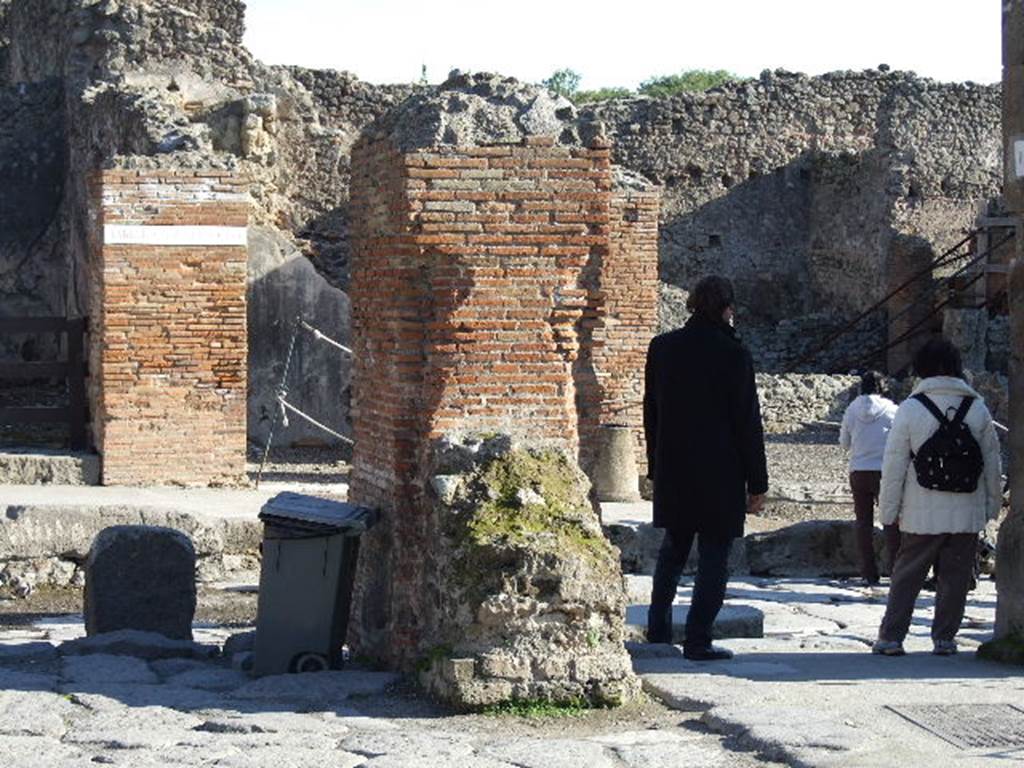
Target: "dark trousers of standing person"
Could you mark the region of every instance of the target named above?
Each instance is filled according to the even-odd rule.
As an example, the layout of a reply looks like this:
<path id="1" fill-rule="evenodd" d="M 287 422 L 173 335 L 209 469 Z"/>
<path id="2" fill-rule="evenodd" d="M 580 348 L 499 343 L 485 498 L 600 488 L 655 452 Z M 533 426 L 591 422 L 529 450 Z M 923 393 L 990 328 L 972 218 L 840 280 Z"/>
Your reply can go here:
<path id="1" fill-rule="evenodd" d="M 904 532 L 899 552 L 891 580 L 886 610 L 879 632 L 879 639 L 902 642 L 908 632 L 916 599 L 922 587 L 929 569 L 934 565 L 937 580 L 934 615 L 931 632 L 932 640 L 952 641 L 961 625 L 973 570 L 977 535 L 972 533 L 954 533 L 925 535 Z"/>
<path id="2" fill-rule="evenodd" d="M 672 643 L 672 607 L 684 567 L 696 536 L 698 551 L 698 565 L 686 625 L 685 648 L 704 649 L 711 645 L 713 623 L 723 605 L 728 577 L 728 561 L 733 537 L 719 537 L 691 532 L 674 536 L 666 529 L 659 553 L 653 579 L 647 634 L 648 643 Z"/>
<path id="3" fill-rule="evenodd" d="M 854 501 L 855 529 L 860 571 L 861 576 L 871 584 L 879 581 L 879 573 L 875 557 L 874 544 L 874 506 L 879 494 L 881 471 L 858 470 L 850 472 L 850 485 Z M 900 545 L 900 532 L 897 524 L 883 526 L 890 572 L 894 566 Z"/>

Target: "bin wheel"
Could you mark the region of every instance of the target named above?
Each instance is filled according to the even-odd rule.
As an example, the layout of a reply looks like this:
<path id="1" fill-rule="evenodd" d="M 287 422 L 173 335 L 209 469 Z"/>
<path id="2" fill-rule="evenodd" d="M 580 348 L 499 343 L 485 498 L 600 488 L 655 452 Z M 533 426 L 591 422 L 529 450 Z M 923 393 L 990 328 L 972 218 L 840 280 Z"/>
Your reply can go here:
<path id="1" fill-rule="evenodd" d="M 316 672 L 327 671 L 330 667 L 327 658 L 321 654 L 308 652 L 297 655 L 294 662 L 294 669 L 296 673 Z"/>

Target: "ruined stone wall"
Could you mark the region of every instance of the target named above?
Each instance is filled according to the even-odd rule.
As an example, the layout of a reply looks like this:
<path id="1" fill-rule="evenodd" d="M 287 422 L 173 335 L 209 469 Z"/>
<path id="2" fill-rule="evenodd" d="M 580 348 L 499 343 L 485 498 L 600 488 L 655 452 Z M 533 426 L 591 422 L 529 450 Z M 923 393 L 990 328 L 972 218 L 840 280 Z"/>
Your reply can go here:
<path id="1" fill-rule="evenodd" d="M 351 286 L 355 351 L 351 501 L 380 507 L 382 521 L 364 536 L 350 630 L 355 648 L 403 668 L 422 667 L 421 683 L 460 706 L 477 706 L 513 698 L 560 701 L 580 697 L 596 702 L 622 701 L 636 688 L 622 649 L 624 597 L 616 557 L 600 530 L 577 459 L 583 424 L 599 424 L 600 404 L 591 399 L 605 376 L 620 370 L 622 351 L 634 354 L 640 332 L 624 334 L 623 351 L 597 348 L 615 333 L 613 320 L 642 326 L 634 315 L 637 300 L 605 282 L 614 275 L 648 276 L 645 293 L 654 294 L 654 259 L 645 270 L 623 263 L 622 244 L 634 239 L 651 257 L 657 193 L 647 187 L 615 193 L 607 139 L 577 122 L 571 104 L 514 81 L 486 74 L 451 77 L 435 94 L 421 94 L 369 127 L 353 152 L 354 267 Z M 616 193 L 620 222 L 609 221 Z"/>
<path id="2" fill-rule="evenodd" d="M 65 171 L 65 126 L 61 107 L 63 95 L 59 82 L 50 81 L 23 87 L 0 88 L 0 316 L 63 315 L 67 275 L 59 237 L 59 214 Z M 9 339 L 0 339 L 0 350 L 27 359 L 33 359 L 42 351 L 26 338 L 17 350 L 5 346 Z"/>
<path id="3" fill-rule="evenodd" d="M 784 433 L 798 431 L 810 425 L 823 426 L 821 422 L 840 423 L 846 408 L 859 392 L 859 377 L 850 375 L 800 374 L 767 374 L 757 373 L 756 382 L 764 425 L 766 433 Z"/>
<path id="4" fill-rule="evenodd" d="M 171 5 L 193 14 L 207 23 L 227 33 L 229 40 L 235 45 L 241 46 L 245 28 L 245 0 L 173 0 L 163 5 Z"/>
<path id="5" fill-rule="evenodd" d="M 55 2 L 38 2 L 34 0 L 12 0 L 8 20 L 10 39 L 10 79 L 15 82 L 31 82 L 57 76 L 83 86 L 92 81 L 112 79 L 138 68 L 185 67 L 201 77 L 220 80 L 241 87 L 251 84 L 252 59 L 241 44 L 243 4 L 235 1 L 219 4 L 210 0 L 184 0 L 180 2 L 143 3 L 137 0 L 94 2 L 90 0 L 59 0 Z"/>
<path id="6" fill-rule="evenodd" d="M 103 458 L 103 484 L 168 484 L 199 485 L 240 482 L 244 478 L 246 383 L 245 231 L 249 206 L 244 183 L 227 170 L 108 170 L 92 179 L 96 227 L 90 277 L 90 397 L 95 445 Z"/>
<path id="7" fill-rule="evenodd" d="M 0 87 L 9 82 L 8 73 L 9 46 L 10 42 L 8 23 L 8 18 L 9 8 L 11 0 L 0 0 Z"/>
<path id="8" fill-rule="evenodd" d="M 274 162 L 263 162 L 239 142 L 237 153 L 251 168 L 258 217 L 269 225 L 286 229 L 323 275 L 334 285 L 347 291 L 350 259 L 349 224 L 349 192 L 352 146 L 362 130 L 416 90 L 413 86 L 370 85 L 345 72 L 287 67 L 270 67 L 257 70 L 255 91 L 273 95 L 275 130 L 265 138 Z"/>
<path id="9" fill-rule="evenodd" d="M 578 445 L 573 364 L 581 348 L 577 326 L 588 301 L 581 275 L 608 237 L 592 233 L 607 229 L 610 197 L 609 149 L 563 148 L 540 136 L 526 146 L 483 146 L 449 154 L 434 152 L 399 153 L 385 141 L 368 141 L 354 151 L 360 180 L 354 202 L 366 223 L 356 239 L 361 261 L 352 275 L 353 329 L 356 346 L 352 419 L 356 440 L 349 498 L 386 507 L 390 519 L 367 541 L 371 560 L 388 557 L 380 542 L 405 550 L 430 536 L 417 469 L 420 442 L 465 430 L 501 432 L 536 442 L 552 442 L 575 453 Z M 389 616 L 362 616 L 363 633 L 389 628 L 391 654 L 416 654 L 429 609 L 420 598 L 429 583 L 428 574 L 406 560 L 402 573 L 385 574 L 392 602 L 378 597 L 360 602 L 368 612 L 387 610 Z M 365 633 L 360 642 L 371 648 L 379 639 Z"/>
<path id="10" fill-rule="evenodd" d="M 731 84 L 713 92 L 657 100 L 632 98 L 584 108 L 584 115 L 605 121 L 614 140 L 616 162 L 665 187 L 659 242 L 662 280 L 685 288 L 712 270 L 733 276 L 748 314 L 744 322 L 759 364 L 778 371 L 788 364 L 785 348 L 812 342 L 804 330 L 830 320 L 819 313 L 827 305 L 834 324 L 850 317 L 882 295 L 894 235 L 922 236 L 938 251 L 960 239 L 962 229 L 971 226 L 978 205 L 998 190 L 999 88 L 936 83 L 902 73 L 868 71 L 812 77 L 768 72 L 759 80 Z M 308 243 L 305 250 L 333 283 L 344 286 L 347 279 L 347 162 L 343 158 L 332 173 L 311 175 L 309 164 L 287 163 L 304 176 L 292 231 Z M 349 75 L 289 69 L 290 76 L 311 93 L 321 125 L 345 137 L 403 93 L 358 82 Z M 848 343 L 851 351 L 880 346 L 886 339 L 877 322 Z M 790 343 L 776 343 L 775 328 L 780 320 L 799 328 Z M 832 367 L 852 355 L 821 356 L 811 366 Z M 330 209 L 319 191 L 325 182 L 342 204 Z"/>
<path id="11" fill-rule="evenodd" d="M 688 288 L 706 273 L 719 272 L 731 276 L 752 315 L 749 322 L 770 328 L 778 320 L 812 313 L 826 303 L 838 316 L 850 316 L 881 296 L 894 232 L 922 237 L 940 252 L 960 239 L 962 228 L 971 226 L 979 204 L 999 192 L 999 87 L 939 84 L 902 72 L 835 73 L 814 78 L 786 73 L 766 73 L 758 80 L 733 83 L 703 94 L 686 94 L 667 99 L 633 99 L 594 105 L 584 112 L 609 124 L 617 163 L 665 185 L 661 224 L 661 279 Z"/>

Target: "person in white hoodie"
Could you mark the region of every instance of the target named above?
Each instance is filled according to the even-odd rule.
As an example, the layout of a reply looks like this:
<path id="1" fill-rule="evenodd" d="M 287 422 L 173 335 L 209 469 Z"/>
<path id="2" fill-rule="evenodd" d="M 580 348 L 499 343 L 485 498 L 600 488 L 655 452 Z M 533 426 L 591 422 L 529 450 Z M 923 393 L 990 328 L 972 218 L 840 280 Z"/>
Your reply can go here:
<path id="1" fill-rule="evenodd" d="M 930 339 L 917 353 L 912 367 L 920 379 L 911 396 L 898 407 L 883 459 L 880 505 L 882 523 L 898 522 L 903 536 L 891 580 L 886 610 L 872 652 L 892 656 L 904 654 L 903 641 L 910 627 L 915 602 L 929 570 L 934 565 L 937 584 L 931 634 L 935 655 L 950 655 L 957 652 L 955 636 L 960 626 L 972 577 L 977 535 L 989 520 L 997 518 L 1001 504 L 1001 455 L 993 420 L 981 396 L 965 382 L 958 350 L 942 337 Z M 926 404 L 915 397 L 922 394 L 949 420 L 964 407 L 963 421 L 980 450 L 982 463 L 975 490 L 940 490 L 921 486 L 913 458 L 940 425 Z"/>
<path id="2" fill-rule="evenodd" d="M 883 456 L 887 439 L 897 408 L 896 404 L 881 395 L 882 376 L 877 371 L 866 371 L 860 379 L 860 395 L 851 402 L 844 413 L 839 436 L 840 445 L 849 452 L 849 480 L 854 501 L 855 525 L 860 573 L 867 585 L 879 584 L 879 574 L 874 551 L 874 506 L 879 494 Z M 890 568 L 894 562 L 900 543 L 900 530 L 896 523 L 883 527 L 885 534 Z"/>

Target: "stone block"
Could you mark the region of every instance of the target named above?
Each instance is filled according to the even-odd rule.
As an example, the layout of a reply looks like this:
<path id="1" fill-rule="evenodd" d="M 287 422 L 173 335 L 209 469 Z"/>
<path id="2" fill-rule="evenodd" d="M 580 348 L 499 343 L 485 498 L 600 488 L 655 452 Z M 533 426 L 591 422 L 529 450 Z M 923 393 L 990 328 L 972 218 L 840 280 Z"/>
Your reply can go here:
<path id="1" fill-rule="evenodd" d="M 605 534 L 608 538 L 620 551 L 620 561 L 623 574 L 653 574 L 664 533 L 662 529 L 655 528 L 649 523 L 632 520 L 620 520 L 603 526 Z M 736 540 L 730 552 L 729 568 L 732 575 L 748 573 L 745 540 Z M 696 573 L 697 559 L 697 548 L 695 544 L 684 568 L 684 573 L 691 574 Z"/>
<path id="2" fill-rule="evenodd" d="M 802 522 L 770 532 L 751 534 L 745 538 L 747 560 L 750 573 L 756 575 L 785 576 L 855 576 L 859 572 L 853 521 L 817 520 Z M 880 528 L 875 531 L 875 551 L 879 564 L 886 561 L 881 555 L 884 545 L 884 538 Z"/>
<path id="3" fill-rule="evenodd" d="M 64 642 L 59 648 L 59 652 L 65 656 L 101 654 L 128 656 L 149 660 L 177 658 L 196 659 L 208 659 L 218 655 L 218 650 L 215 646 L 196 643 L 189 640 L 172 639 L 160 633 L 127 629 L 93 635 Z"/>
<path id="4" fill-rule="evenodd" d="M 764 613 L 754 606 L 725 604 L 717 617 L 712 628 L 713 639 L 738 638 L 760 638 L 764 636 Z M 641 643 L 645 642 L 645 636 L 648 605 L 631 605 L 627 608 L 626 617 L 627 621 L 626 636 L 627 640 Z M 672 610 L 673 634 L 673 644 L 682 644 L 685 640 L 685 624 L 689 605 L 674 605 Z"/>
<path id="5" fill-rule="evenodd" d="M 172 639 L 191 640 L 193 618 L 196 605 L 195 571 L 196 557 L 191 540 L 182 533 L 170 529 L 146 526 L 115 526 L 101 531 L 94 541 L 86 562 L 86 579 L 84 601 L 85 628 L 88 635 L 131 629 L 160 633 Z"/>
<path id="6" fill-rule="evenodd" d="M 55 484 L 64 485 L 95 485 L 99 483 L 100 467 L 98 455 L 91 453 L 59 453 L 54 451 L 36 450 L 11 450 L 0 452 L 0 484 L 13 485 Z"/>
<path id="7" fill-rule="evenodd" d="M 260 444 L 266 443 L 278 407 L 276 401 L 286 351 L 298 316 L 341 344 L 350 345 L 349 300 L 345 293 L 329 284 L 293 245 L 279 233 L 263 227 L 252 227 L 249 231 L 247 307 L 248 329 L 248 438 Z M 350 357 L 306 330 L 299 329 L 285 386 L 289 402 L 341 434 L 349 433 L 346 390 L 349 384 Z M 276 445 L 337 445 L 339 441 L 300 418 L 291 417 L 286 427 L 279 419 L 273 439 Z"/>

